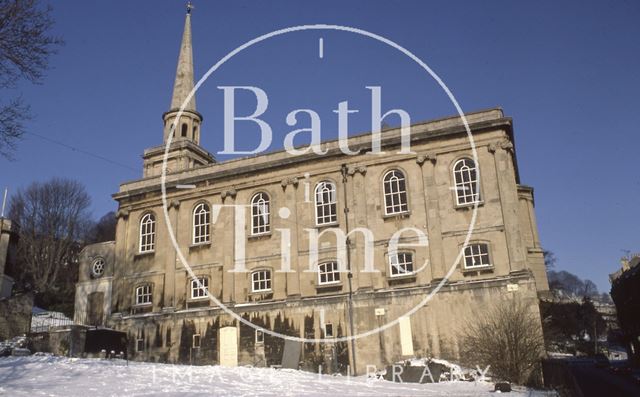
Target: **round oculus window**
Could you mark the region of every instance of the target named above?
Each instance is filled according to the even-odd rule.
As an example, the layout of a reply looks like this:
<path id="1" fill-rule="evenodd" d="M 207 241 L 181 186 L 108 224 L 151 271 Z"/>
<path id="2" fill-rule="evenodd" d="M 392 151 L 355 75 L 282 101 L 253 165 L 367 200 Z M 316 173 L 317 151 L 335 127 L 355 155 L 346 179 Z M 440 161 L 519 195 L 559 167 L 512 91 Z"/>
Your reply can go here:
<path id="1" fill-rule="evenodd" d="M 103 258 L 97 258 L 93 263 L 92 265 L 91 272 L 93 276 L 97 278 L 102 276 L 104 274 L 105 266 L 105 262 Z"/>

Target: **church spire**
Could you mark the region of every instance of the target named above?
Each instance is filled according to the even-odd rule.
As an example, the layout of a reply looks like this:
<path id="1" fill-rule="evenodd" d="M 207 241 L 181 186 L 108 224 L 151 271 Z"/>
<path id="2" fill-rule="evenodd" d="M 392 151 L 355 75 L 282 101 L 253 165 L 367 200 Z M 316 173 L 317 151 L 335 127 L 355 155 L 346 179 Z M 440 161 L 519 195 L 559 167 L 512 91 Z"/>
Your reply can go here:
<path id="1" fill-rule="evenodd" d="M 164 133 L 164 142 L 166 142 L 169 135 L 172 131 L 173 126 L 175 125 L 175 131 L 173 131 L 173 141 L 188 140 L 198 145 L 200 141 L 200 126 L 202 122 L 202 116 L 197 112 L 196 107 L 195 95 L 186 103 L 180 120 L 176 120 L 182 105 L 194 88 L 194 69 L 192 43 L 191 22 L 191 11 L 193 7 L 190 2 L 187 5 L 184 29 L 181 43 L 171 101 L 169 109 L 163 116 L 165 126 Z"/>
<path id="2" fill-rule="evenodd" d="M 187 6 L 184 29 L 177 66 L 172 98 L 171 102 L 170 111 L 179 109 L 186 98 L 194 87 L 194 74 L 192 44 L 191 23 L 191 11 L 193 7 L 190 1 Z M 196 111 L 195 96 L 186 104 L 185 110 Z"/>
<path id="3" fill-rule="evenodd" d="M 191 20 L 191 11 L 193 7 L 189 1 L 187 5 L 185 22 L 172 96 L 169 110 L 163 114 L 164 130 L 164 144 L 145 150 L 143 155 L 144 163 L 143 177 L 152 177 L 161 175 L 166 163 L 166 173 L 180 172 L 216 163 L 215 158 L 200 146 L 201 128 L 203 119 L 201 114 L 196 111 L 195 97 L 191 98 L 180 114 L 180 109 L 183 103 L 194 88 L 194 71 L 192 47 Z M 166 146 L 171 136 L 171 145 L 167 148 Z"/>

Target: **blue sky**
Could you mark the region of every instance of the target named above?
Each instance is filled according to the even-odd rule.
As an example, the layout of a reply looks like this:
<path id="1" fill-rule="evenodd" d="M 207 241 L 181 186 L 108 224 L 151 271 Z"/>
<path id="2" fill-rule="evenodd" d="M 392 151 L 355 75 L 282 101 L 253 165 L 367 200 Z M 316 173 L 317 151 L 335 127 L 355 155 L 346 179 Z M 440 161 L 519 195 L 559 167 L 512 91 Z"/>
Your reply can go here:
<path id="1" fill-rule="evenodd" d="M 192 21 L 197 79 L 227 52 L 258 35 L 289 26 L 319 23 L 345 25 L 364 29 L 394 40 L 424 60 L 448 85 L 466 112 L 500 105 L 514 121 L 521 181 L 535 188 L 536 210 L 542 243 L 558 256 L 558 267 L 595 281 L 600 290 L 609 291 L 608 274 L 618 269 L 623 250 L 639 251 L 640 177 L 638 173 L 640 64 L 640 2 L 542 1 L 533 2 L 491 1 L 428 2 L 424 1 L 195 1 Z M 52 67 L 42 85 L 20 84 L 15 91 L 2 91 L 3 98 L 21 94 L 31 105 L 35 118 L 27 124 L 30 132 L 16 150 L 14 162 L 0 159 L 0 185 L 12 192 L 34 181 L 63 175 L 83 182 L 92 196 L 95 218 L 116 207 L 110 195 L 118 190 L 119 183 L 140 177 L 142 150 L 162 143 L 161 114 L 168 109 L 184 18 L 184 1 L 78 1 L 53 1 L 56 31 L 67 43 L 51 61 Z M 256 85 L 268 92 L 270 105 L 264 117 L 274 130 L 273 150 L 282 146 L 283 135 L 292 130 L 284 121 L 290 110 L 307 107 L 321 114 L 323 139 L 336 137 L 337 119 L 333 111 L 342 100 L 361 112 L 350 117 L 350 133 L 369 131 L 369 93 L 365 85 L 383 86 L 383 108 L 400 107 L 408 111 L 414 122 L 456 113 L 440 88 L 411 62 L 386 46 L 345 32 L 301 32 L 272 39 L 233 58 L 204 84 L 197 97 L 199 111 L 205 116 L 202 143 L 212 154 L 222 150 L 222 93 L 218 85 Z M 111 159 L 122 167 L 46 141 L 33 133 Z M 318 58 L 318 38 L 324 38 L 324 58 Z M 255 129 L 245 125 L 242 136 L 257 136 Z M 251 150 L 257 138 L 241 140 Z"/>

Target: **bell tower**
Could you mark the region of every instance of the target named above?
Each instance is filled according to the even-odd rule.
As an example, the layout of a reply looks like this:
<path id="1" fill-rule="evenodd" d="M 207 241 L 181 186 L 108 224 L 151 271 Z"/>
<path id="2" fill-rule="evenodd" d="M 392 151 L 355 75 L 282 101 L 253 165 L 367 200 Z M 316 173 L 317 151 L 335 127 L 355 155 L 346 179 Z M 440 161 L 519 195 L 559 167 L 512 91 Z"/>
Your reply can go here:
<path id="1" fill-rule="evenodd" d="M 162 174 L 162 166 L 166 145 L 169 139 L 169 135 L 173 134 L 167 160 L 167 174 L 215 163 L 214 157 L 200 146 L 201 127 L 203 119 L 202 115 L 196 110 L 196 103 L 195 94 L 185 103 L 194 87 L 194 70 L 191 25 L 191 3 L 188 2 L 183 33 L 178 60 L 170 107 L 162 116 L 163 120 L 163 145 L 145 150 L 143 157 L 144 161 L 144 177 L 156 176 Z M 180 110 L 184 103 L 184 107 L 181 115 Z"/>

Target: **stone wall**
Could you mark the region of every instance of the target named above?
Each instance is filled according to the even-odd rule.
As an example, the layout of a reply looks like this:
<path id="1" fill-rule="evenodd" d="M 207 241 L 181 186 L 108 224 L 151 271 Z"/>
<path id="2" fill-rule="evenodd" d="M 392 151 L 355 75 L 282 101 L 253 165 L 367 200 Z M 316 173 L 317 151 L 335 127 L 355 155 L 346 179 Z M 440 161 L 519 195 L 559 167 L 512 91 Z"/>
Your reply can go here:
<path id="1" fill-rule="evenodd" d="M 5 218 L 0 218 L 0 298 L 5 298 L 11 295 L 14 282 L 13 278 L 9 276 L 16 272 L 15 271 L 15 262 L 18 238 L 18 228 L 16 224 Z"/>
<path id="2" fill-rule="evenodd" d="M 34 297 L 31 293 L 26 293 L 7 298 L 0 299 L 0 340 L 8 339 L 17 336 L 26 334 L 30 332 L 31 319 Z"/>
<path id="3" fill-rule="evenodd" d="M 47 332 L 43 332 L 35 333 L 30 335 L 31 346 L 34 351 L 51 353 L 58 356 L 81 357 L 85 357 L 85 343 L 87 328 L 82 326 L 72 325 L 74 326 L 65 327 L 58 329 L 52 329 Z"/>
<path id="4" fill-rule="evenodd" d="M 535 280 L 529 272 L 501 279 L 445 285 L 430 301 L 411 316 L 409 322 L 412 354 L 403 355 L 403 336 L 398 325 L 394 324 L 382 331 L 357 339 L 355 343 L 357 372 L 363 373 L 368 365 L 382 366 L 410 357 L 436 357 L 454 360 L 460 359 L 459 337 L 466 324 L 497 303 L 516 299 L 520 300 L 539 316 Z M 256 342 L 256 329 L 234 319 L 217 308 L 211 307 L 199 310 L 183 310 L 170 313 L 145 314 L 111 318 L 111 326 L 128 333 L 129 355 L 133 360 L 189 364 L 219 364 L 220 343 L 218 329 L 227 326 L 238 327 L 238 364 L 260 366 L 280 365 L 284 347 L 283 338 L 265 334 L 263 343 Z M 346 295 L 329 299 L 292 300 L 231 308 L 243 318 L 254 324 L 285 335 L 308 338 L 325 338 L 325 324 L 332 324 L 335 339 L 349 335 L 348 309 Z M 435 286 L 424 288 L 398 290 L 388 293 L 362 293 L 354 297 L 353 305 L 355 333 L 360 334 L 398 319 L 424 300 Z M 304 343 L 301 360 L 306 369 L 317 371 L 317 365 L 343 372 L 352 364 L 351 346 L 345 340 L 331 343 Z M 199 341 L 199 346 L 194 346 L 194 335 Z"/>

